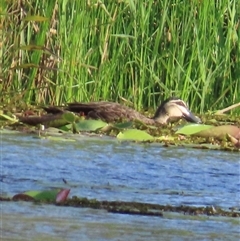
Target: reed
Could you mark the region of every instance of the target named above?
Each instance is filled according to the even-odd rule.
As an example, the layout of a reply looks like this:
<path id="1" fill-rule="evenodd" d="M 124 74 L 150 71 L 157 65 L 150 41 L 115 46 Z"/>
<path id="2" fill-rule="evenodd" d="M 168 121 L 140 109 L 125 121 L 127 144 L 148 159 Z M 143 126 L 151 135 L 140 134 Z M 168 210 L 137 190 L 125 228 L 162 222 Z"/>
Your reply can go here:
<path id="1" fill-rule="evenodd" d="M 2 61 L 2 82 L 0 82 L 0 89 L 4 103 L 17 103 L 21 101 L 28 104 L 60 104 L 70 101 L 108 100 L 117 101 L 127 100 L 137 109 L 144 107 L 155 107 L 165 98 L 172 95 L 179 96 L 190 103 L 190 108 L 197 112 L 219 109 L 240 101 L 240 47 L 239 43 L 240 23 L 240 5 L 237 0 L 231 0 L 202 1 L 196 0 L 188 1 L 150 0 L 141 2 L 132 0 L 124 1 L 80 1 L 64 0 L 48 1 L 44 0 L 38 1 L 29 0 L 29 5 L 22 4 L 26 1 L 5 1 L 1 4 L 1 23 L 3 36 L 1 53 Z"/>

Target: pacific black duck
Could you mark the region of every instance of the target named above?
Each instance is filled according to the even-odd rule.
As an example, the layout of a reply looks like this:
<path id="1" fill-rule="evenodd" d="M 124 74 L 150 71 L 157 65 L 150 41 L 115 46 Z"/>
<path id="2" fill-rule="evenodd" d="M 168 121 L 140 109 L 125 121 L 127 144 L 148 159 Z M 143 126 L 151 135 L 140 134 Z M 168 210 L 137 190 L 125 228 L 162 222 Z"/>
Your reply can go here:
<path id="1" fill-rule="evenodd" d="M 122 120 L 139 120 L 144 123 L 152 125 L 157 124 L 163 125 L 180 119 L 182 118 L 190 122 L 200 123 L 202 121 L 192 113 L 188 108 L 184 101 L 176 97 L 172 97 L 164 101 L 158 108 L 152 118 L 147 117 L 135 110 L 126 106 L 113 102 L 102 101 L 98 102 L 80 103 L 77 102 L 73 103 L 69 103 L 68 106 L 61 108 L 53 106 L 51 107 L 45 107 L 44 109 L 48 114 L 41 116 L 19 116 L 19 120 L 24 123 L 32 125 L 42 124 L 46 124 L 55 120 L 60 119 L 62 114 L 66 111 L 74 112 L 84 116 L 88 119 L 100 119 L 107 122 L 112 122 Z"/>
<path id="2" fill-rule="evenodd" d="M 152 118 L 147 117 L 135 110 L 126 106 L 113 102 L 102 101 L 98 102 L 80 103 L 79 102 L 71 103 L 61 109 L 57 107 L 48 107 L 44 108 L 48 114 L 34 119 L 35 124 L 44 124 L 48 118 L 51 120 L 56 119 L 65 111 L 69 111 L 84 115 L 86 118 L 93 119 L 100 119 L 107 122 L 114 122 L 120 120 L 139 120 L 144 123 L 152 125 L 157 124 L 163 125 L 168 123 L 174 121 L 178 120 L 182 118 L 190 122 L 199 123 L 202 121 L 192 113 L 189 109 L 184 101 L 180 99 L 175 97 L 171 97 L 163 102 L 158 108 Z M 19 117 L 20 121 L 24 123 L 31 124 L 27 117 Z"/>
<path id="3" fill-rule="evenodd" d="M 166 124 L 169 122 L 183 118 L 190 122 L 200 123 L 200 119 L 191 113 L 184 101 L 180 99 L 175 97 L 171 97 L 163 102 L 158 108 L 155 113 L 155 115 L 151 118 L 147 117 L 135 110 L 126 106 L 124 106 L 118 103 L 112 102 L 100 101 L 102 102 L 77 103 L 69 103 L 65 109 L 69 111 L 75 112 L 82 113 L 88 118 L 95 119 L 101 119 L 107 122 L 112 122 L 116 121 L 120 119 L 131 120 L 139 120 L 146 124 Z"/>

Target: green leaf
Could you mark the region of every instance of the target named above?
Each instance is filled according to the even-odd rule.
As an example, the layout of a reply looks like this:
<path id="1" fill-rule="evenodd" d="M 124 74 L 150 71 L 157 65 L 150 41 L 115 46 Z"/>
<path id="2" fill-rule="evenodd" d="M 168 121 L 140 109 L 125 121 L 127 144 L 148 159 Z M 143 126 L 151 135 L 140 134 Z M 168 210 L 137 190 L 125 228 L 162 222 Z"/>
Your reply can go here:
<path id="1" fill-rule="evenodd" d="M 74 113 L 70 112 L 65 112 L 62 116 L 63 119 L 70 123 L 76 122 L 75 121 L 77 117 Z"/>
<path id="2" fill-rule="evenodd" d="M 76 123 L 76 127 L 78 131 L 95 131 L 102 128 L 107 126 L 108 125 L 107 123 L 100 120 L 82 120 Z"/>
<path id="3" fill-rule="evenodd" d="M 65 201 L 69 195 L 70 189 L 54 189 L 56 190 L 34 191 L 29 191 L 22 193 L 14 195 L 12 199 L 14 200 L 31 201 L 44 201 L 53 202 L 57 202 L 57 203 Z"/>
<path id="4" fill-rule="evenodd" d="M 193 124 L 189 124 L 191 125 L 186 125 L 182 128 L 177 131 L 176 134 L 191 135 L 198 133 L 198 132 L 212 128 L 214 126 L 209 125 Z"/>
<path id="5" fill-rule="evenodd" d="M 69 125 L 65 125 L 58 128 L 59 129 L 63 131 L 67 132 L 71 130 L 72 130 L 72 124 L 67 124 Z"/>
<path id="6" fill-rule="evenodd" d="M 58 193 L 62 190 L 59 189 L 54 190 L 40 191 L 29 191 L 22 193 L 29 196 L 33 198 L 38 201 L 55 201 Z"/>
<path id="7" fill-rule="evenodd" d="M 131 127 L 132 127 L 133 123 L 131 122 L 126 122 L 122 123 L 118 123 L 112 124 L 113 127 L 117 129 L 127 129 Z"/>
<path id="8" fill-rule="evenodd" d="M 117 138 L 123 140 L 129 140 L 142 141 L 153 140 L 154 138 L 154 137 L 150 135 L 146 132 L 141 130 L 133 129 L 128 129 L 128 130 L 121 132 L 117 135 Z"/>
<path id="9" fill-rule="evenodd" d="M 196 136 L 205 137 L 213 137 L 219 139 L 224 139 L 227 135 L 231 135 L 233 137 L 237 139 L 239 139 L 240 135 L 240 130 L 237 126 L 231 125 L 224 125 L 222 126 L 214 126 L 211 128 L 206 130 L 202 130 L 201 132 L 196 133 Z"/>

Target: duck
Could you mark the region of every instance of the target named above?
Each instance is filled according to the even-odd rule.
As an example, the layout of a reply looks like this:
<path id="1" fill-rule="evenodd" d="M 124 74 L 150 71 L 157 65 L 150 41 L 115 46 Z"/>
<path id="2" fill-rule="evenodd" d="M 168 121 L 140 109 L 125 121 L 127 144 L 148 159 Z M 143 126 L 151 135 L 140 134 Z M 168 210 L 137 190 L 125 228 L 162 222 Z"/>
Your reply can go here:
<path id="1" fill-rule="evenodd" d="M 157 109 L 153 117 L 148 117 L 133 109 L 124 105 L 114 102 L 105 101 L 91 102 L 86 103 L 80 102 L 69 103 L 62 109 L 53 106 L 47 107 L 43 107 L 47 114 L 37 118 L 32 119 L 34 123 L 39 124 L 44 124 L 48 119 L 52 121 L 60 117 L 64 112 L 68 111 L 84 115 L 86 119 L 100 119 L 108 123 L 115 122 L 122 120 L 130 121 L 137 120 L 145 124 L 150 125 L 165 125 L 179 120 L 184 119 L 189 122 L 197 123 L 201 123 L 201 120 L 190 111 L 187 105 L 184 101 L 177 97 L 170 97 L 161 103 L 161 104 Z M 27 117 L 21 117 L 20 121 L 27 124 L 31 124 Z"/>

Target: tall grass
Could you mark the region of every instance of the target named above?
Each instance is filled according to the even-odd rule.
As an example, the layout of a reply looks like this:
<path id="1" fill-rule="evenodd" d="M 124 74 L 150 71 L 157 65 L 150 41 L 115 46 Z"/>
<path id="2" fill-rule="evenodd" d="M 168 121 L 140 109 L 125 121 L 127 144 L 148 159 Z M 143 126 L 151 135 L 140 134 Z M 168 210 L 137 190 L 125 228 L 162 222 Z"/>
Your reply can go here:
<path id="1" fill-rule="evenodd" d="M 29 0 L 29 5 L 24 1 L 6 1 L 2 3 L 1 10 L 3 14 L 1 20 L 4 39 L 1 52 L 2 62 L 2 81 L 0 85 L 0 90 L 5 103 L 21 101 L 38 104 L 60 104 L 70 101 L 111 100 L 116 101 L 127 100 L 133 103 L 135 108 L 148 107 L 155 107 L 165 98 L 172 95 L 179 96 L 189 102 L 190 106 L 194 111 L 201 112 L 225 107 L 240 100 L 240 47 L 239 43 L 240 25 L 240 5 L 237 0 L 198 1 L 166 0 L 158 1 L 154 0 L 138 1 L 131 0 L 119 1 L 81 1 L 63 0 L 49 1 L 45 0 L 37 1 Z"/>

